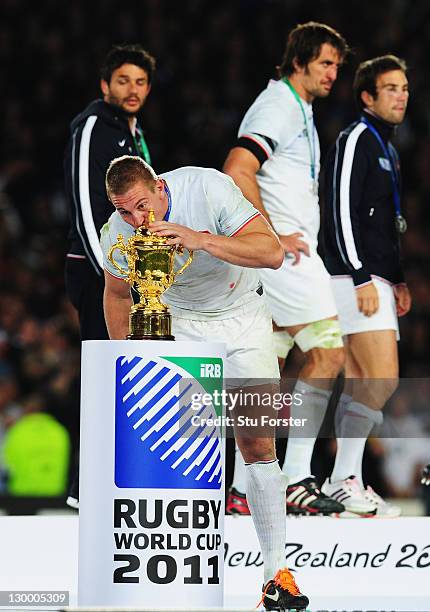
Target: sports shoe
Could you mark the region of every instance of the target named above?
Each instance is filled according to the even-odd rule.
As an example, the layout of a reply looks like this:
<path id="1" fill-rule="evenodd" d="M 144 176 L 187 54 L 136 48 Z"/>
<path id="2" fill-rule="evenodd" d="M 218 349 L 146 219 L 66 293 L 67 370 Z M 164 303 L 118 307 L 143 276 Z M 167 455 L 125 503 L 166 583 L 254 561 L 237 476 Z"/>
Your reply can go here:
<path id="1" fill-rule="evenodd" d="M 321 514 L 325 515 L 338 514 L 344 512 L 345 508 L 343 504 L 336 500 L 329 497 L 322 492 L 318 486 L 315 478 L 311 476 L 291 485 L 289 485 L 286 492 L 287 514 L 300 515 L 312 515 Z"/>
<path id="2" fill-rule="evenodd" d="M 274 579 L 269 581 L 266 585 L 263 585 L 263 590 L 262 597 L 257 607 L 263 604 L 265 610 L 277 611 L 292 610 L 305 610 L 309 603 L 309 598 L 303 595 L 300 591 L 291 572 L 286 568 L 278 571 Z"/>
<path id="3" fill-rule="evenodd" d="M 69 495 L 66 500 L 66 504 L 70 507 L 78 510 L 79 508 L 79 501 L 78 499 L 74 497 Z"/>
<path id="4" fill-rule="evenodd" d="M 401 516 L 401 507 L 391 504 L 387 502 L 369 486 L 363 492 L 364 497 L 371 503 L 373 503 L 376 507 L 376 517 L 383 518 L 395 518 Z"/>
<path id="5" fill-rule="evenodd" d="M 429 464 L 423 468 L 421 479 L 421 484 L 426 485 L 426 486 L 430 485 L 430 464 Z"/>
<path id="6" fill-rule="evenodd" d="M 370 501 L 364 496 L 364 492 L 355 476 L 351 476 L 344 480 L 337 481 L 332 483 L 328 478 L 322 488 L 323 492 L 327 495 L 343 504 L 347 512 L 351 512 L 366 518 L 375 516 L 377 509 L 374 501 Z"/>
<path id="7" fill-rule="evenodd" d="M 79 473 L 77 472 L 73 480 L 69 490 L 69 495 L 66 500 L 66 504 L 71 507 L 75 509 L 79 509 Z"/>
<path id="8" fill-rule="evenodd" d="M 250 515 L 250 511 L 245 494 L 241 493 L 232 487 L 229 492 L 227 500 L 226 509 L 226 514 L 232 514 L 246 516 Z"/>

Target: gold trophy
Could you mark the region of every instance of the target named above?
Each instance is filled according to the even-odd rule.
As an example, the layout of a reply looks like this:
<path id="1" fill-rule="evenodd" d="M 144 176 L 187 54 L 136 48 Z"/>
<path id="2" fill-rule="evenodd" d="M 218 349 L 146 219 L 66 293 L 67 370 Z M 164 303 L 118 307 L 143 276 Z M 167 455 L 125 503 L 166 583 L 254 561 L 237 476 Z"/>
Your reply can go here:
<path id="1" fill-rule="evenodd" d="M 134 286 L 140 297 L 139 303 L 132 306 L 129 317 L 129 327 L 130 333 L 126 339 L 174 340 L 171 330 L 171 316 L 166 305 L 160 301 L 160 297 L 174 282 L 177 277 L 192 263 L 193 253 L 189 250 L 189 258 L 177 272 L 173 272 L 175 255 L 184 253 L 182 248 L 167 244 L 168 238 L 151 234 L 146 226 L 140 226 L 125 244 L 122 234 L 118 235 L 116 244 L 111 247 L 108 256 L 109 260 L 120 273 L 128 277 L 124 280 Z M 113 253 L 117 249 L 126 257 L 128 265 L 128 271 L 120 267 L 113 258 Z M 155 220 L 154 213 L 151 209 L 149 213 L 149 224 Z"/>

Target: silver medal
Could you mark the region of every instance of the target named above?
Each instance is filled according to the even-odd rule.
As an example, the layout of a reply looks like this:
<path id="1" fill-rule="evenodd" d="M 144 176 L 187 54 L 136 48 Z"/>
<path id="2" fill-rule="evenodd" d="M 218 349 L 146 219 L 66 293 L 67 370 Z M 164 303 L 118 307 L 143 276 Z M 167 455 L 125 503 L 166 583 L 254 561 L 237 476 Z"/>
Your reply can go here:
<path id="1" fill-rule="evenodd" d="M 406 232 L 407 228 L 407 223 L 405 219 L 402 215 L 397 215 L 395 221 L 397 231 L 402 234 Z"/>

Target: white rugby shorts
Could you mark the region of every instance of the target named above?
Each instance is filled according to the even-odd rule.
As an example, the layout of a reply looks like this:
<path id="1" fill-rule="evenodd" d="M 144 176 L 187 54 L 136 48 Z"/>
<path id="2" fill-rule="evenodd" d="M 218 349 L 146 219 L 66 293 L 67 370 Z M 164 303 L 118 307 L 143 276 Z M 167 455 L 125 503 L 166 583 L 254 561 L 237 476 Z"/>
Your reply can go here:
<path id="1" fill-rule="evenodd" d="M 294 258 L 290 255 L 286 256 L 280 269 L 276 270 L 268 269 L 262 269 L 258 271 L 260 275 L 274 322 L 281 327 L 305 324 L 337 316 L 336 304 L 332 293 L 330 277 L 320 257 L 316 251 L 312 250 L 309 257 L 302 253 L 298 264 L 293 267 Z"/>
<path id="2" fill-rule="evenodd" d="M 176 340 L 225 342 L 227 349 L 227 357 L 224 364 L 224 378 L 226 388 L 237 386 L 239 380 L 241 386 L 248 386 L 258 384 L 258 379 L 273 380 L 278 380 L 280 376 L 276 351 L 274 346 L 271 316 L 263 295 L 260 300 L 254 301 L 250 304 L 242 306 L 233 318 L 218 320 L 198 320 L 179 317 L 175 314 L 172 318 L 172 332 Z"/>
<path id="3" fill-rule="evenodd" d="M 399 330 L 393 285 L 383 279 L 372 276 L 372 280 L 375 285 L 378 292 L 379 300 L 379 309 L 375 314 L 369 317 L 366 316 L 358 310 L 356 292 L 352 278 L 349 276 L 332 276 L 331 281 L 334 295 L 336 302 L 341 330 L 343 335 L 371 331 L 396 330 L 397 339 L 399 340 Z"/>

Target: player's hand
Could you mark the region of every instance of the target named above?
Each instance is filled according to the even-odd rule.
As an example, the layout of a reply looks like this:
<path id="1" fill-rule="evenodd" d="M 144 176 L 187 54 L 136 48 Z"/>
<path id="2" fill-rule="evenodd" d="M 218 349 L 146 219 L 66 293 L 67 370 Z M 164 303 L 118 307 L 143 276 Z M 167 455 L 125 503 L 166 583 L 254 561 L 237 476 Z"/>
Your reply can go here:
<path id="1" fill-rule="evenodd" d="M 148 227 L 149 231 L 155 235 L 160 236 L 168 237 L 167 244 L 181 246 L 189 250 L 196 251 L 204 249 L 205 237 L 205 233 L 196 231 L 184 226 L 166 221 L 156 221 L 149 224 Z"/>
<path id="2" fill-rule="evenodd" d="M 379 307 L 379 298 L 377 289 L 373 282 L 372 282 L 364 286 L 356 288 L 357 303 L 359 311 L 368 317 L 372 316 L 378 311 Z"/>
<path id="3" fill-rule="evenodd" d="M 423 468 L 421 480 L 421 484 L 426 485 L 430 485 L 430 464 L 429 464 Z"/>
<path id="4" fill-rule="evenodd" d="M 394 287 L 394 294 L 395 298 L 397 315 L 401 317 L 408 313 L 411 309 L 412 301 L 411 295 L 408 288 L 405 284 L 401 284 Z"/>
<path id="5" fill-rule="evenodd" d="M 292 265 L 296 265 L 300 262 L 301 253 L 303 253 L 307 256 L 310 256 L 309 246 L 306 242 L 302 240 L 303 234 L 299 232 L 297 232 L 290 235 L 277 235 L 280 241 L 285 253 L 288 254 L 292 254 L 294 257 L 294 261 Z"/>

